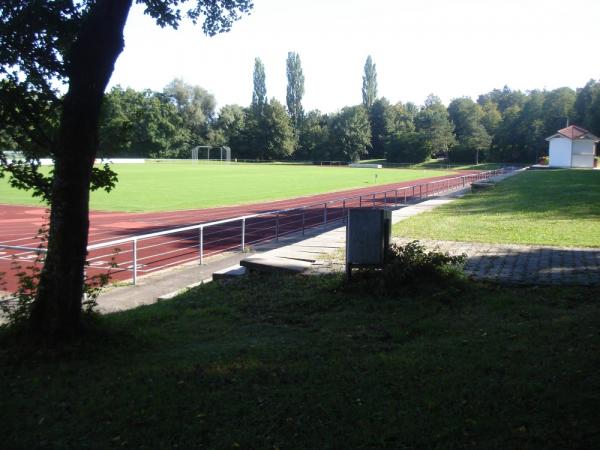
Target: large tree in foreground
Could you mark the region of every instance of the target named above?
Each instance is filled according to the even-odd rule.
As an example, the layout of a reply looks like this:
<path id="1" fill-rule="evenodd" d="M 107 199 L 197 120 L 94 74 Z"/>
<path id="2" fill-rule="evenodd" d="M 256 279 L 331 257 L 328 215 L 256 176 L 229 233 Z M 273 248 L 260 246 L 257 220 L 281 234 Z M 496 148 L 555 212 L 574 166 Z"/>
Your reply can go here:
<path id="1" fill-rule="evenodd" d="M 1 170 L 10 172 L 16 185 L 31 187 L 50 201 L 51 209 L 47 253 L 36 296 L 32 306 L 30 321 L 32 330 L 50 336 L 69 336 L 79 332 L 89 220 L 88 215 L 90 187 L 109 187 L 115 182 L 112 174 L 92 169 L 98 145 L 98 124 L 103 95 L 116 61 L 124 46 L 123 31 L 133 0 L 61 0 L 51 1 L 23 0 L 3 0 L 0 6 L 0 90 L 3 132 L 21 131 L 34 137 L 41 147 L 51 153 L 55 163 L 52 179 L 38 174 L 33 165 L 16 166 L 3 157 Z M 202 24 L 203 31 L 209 35 L 229 30 L 235 20 L 252 7 L 251 0 L 137 0 L 160 27 L 169 26 L 176 28 L 184 17 Z M 60 121 L 55 133 L 42 133 L 47 110 L 60 112 Z M 65 96 L 60 98 L 56 87 L 62 84 L 67 87 Z"/>

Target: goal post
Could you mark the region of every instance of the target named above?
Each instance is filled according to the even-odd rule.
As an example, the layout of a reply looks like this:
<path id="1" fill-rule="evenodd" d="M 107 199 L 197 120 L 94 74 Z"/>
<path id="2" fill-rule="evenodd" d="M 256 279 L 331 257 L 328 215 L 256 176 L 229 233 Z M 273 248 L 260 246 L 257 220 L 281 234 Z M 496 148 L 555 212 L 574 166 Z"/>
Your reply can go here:
<path id="1" fill-rule="evenodd" d="M 196 146 L 191 149 L 191 159 L 193 163 L 197 163 L 200 160 L 212 161 L 227 162 L 231 162 L 231 151 L 230 147 L 226 146 Z"/>
<path id="2" fill-rule="evenodd" d="M 231 151 L 230 147 L 226 146 L 222 146 L 221 149 L 221 158 L 222 162 L 223 160 L 229 163 L 231 162 Z M 223 154 L 225 157 L 225 159 L 223 159 Z"/>

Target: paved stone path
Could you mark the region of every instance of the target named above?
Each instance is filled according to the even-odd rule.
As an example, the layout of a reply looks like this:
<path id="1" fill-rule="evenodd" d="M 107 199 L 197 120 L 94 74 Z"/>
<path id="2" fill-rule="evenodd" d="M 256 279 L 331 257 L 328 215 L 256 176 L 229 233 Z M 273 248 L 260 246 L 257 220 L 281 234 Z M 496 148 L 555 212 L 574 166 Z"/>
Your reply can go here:
<path id="1" fill-rule="evenodd" d="M 468 258 L 465 268 L 466 272 L 475 278 L 505 283 L 547 285 L 600 285 L 600 249 L 496 244 L 446 241 L 420 240 L 423 245 L 429 249 L 437 248 L 452 255 L 467 254 Z M 405 243 L 415 239 L 394 239 L 395 242 Z"/>

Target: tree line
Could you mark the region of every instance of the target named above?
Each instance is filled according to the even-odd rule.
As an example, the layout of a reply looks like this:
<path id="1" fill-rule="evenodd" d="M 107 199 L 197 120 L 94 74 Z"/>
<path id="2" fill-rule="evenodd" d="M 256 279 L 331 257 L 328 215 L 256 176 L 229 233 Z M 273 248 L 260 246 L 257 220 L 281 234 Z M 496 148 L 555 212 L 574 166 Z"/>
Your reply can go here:
<path id="1" fill-rule="evenodd" d="M 344 107 L 338 112 L 326 114 L 316 110 L 305 112 L 302 106 L 304 79 L 299 55 L 291 51 L 286 59 L 288 85 L 285 106 L 275 98 L 268 99 L 264 66 L 259 57 L 255 59 L 251 105 L 225 105 L 217 113 L 215 97 L 204 89 L 176 78 L 160 92 L 114 87 L 105 96 L 101 121 L 99 155 L 166 158 L 187 158 L 193 145 L 229 145 L 235 157 L 243 159 L 274 160 L 351 161 L 368 158 L 401 163 L 421 162 L 433 157 L 444 157 L 453 162 L 533 162 L 547 150 L 546 138 L 569 123 L 582 126 L 600 135 L 600 81 L 591 80 L 583 87 L 575 90 L 565 87 L 552 90 L 535 90 L 524 92 L 506 87 L 480 95 L 476 100 L 466 97 L 454 98 L 447 107 L 436 95 L 427 96 L 423 105 L 400 102 L 393 104 L 384 97 L 377 97 L 377 72 L 370 55 L 365 63 L 362 90 L 363 104 Z"/>
<path id="2" fill-rule="evenodd" d="M 203 88 L 175 79 L 160 92 L 149 90 L 138 91 L 117 86 L 105 94 L 100 121 L 98 157 L 190 158 L 190 148 L 196 145 L 227 145 L 233 149 L 233 156 L 240 159 L 323 161 L 355 161 L 361 159 L 386 159 L 391 162 L 412 163 L 424 161 L 432 157 L 445 157 L 451 162 L 533 162 L 547 150 L 546 138 L 569 123 L 581 125 L 600 136 L 600 81 L 591 80 L 583 87 L 575 90 L 565 87 L 552 90 L 518 91 L 506 86 L 481 95 L 476 100 L 466 97 L 454 98 L 447 107 L 436 95 L 427 96 L 423 105 L 400 102 L 393 104 L 386 98 L 377 96 L 377 71 L 370 55 L 365 62 L 362 89 L 363 102 L 329 114 L 314 110 L 305 112 L 302 105 L 305 81 L 299 54 L 289 51 L 286 62 L 287 82 L 286 105 L 273 98 L 268 99 L 265 68 L 259 57 L 254 61 L 252 102 L 248 106 L 224 105 L 217 114 L 215 97 Z M 38 155 L 42 146 L 28 130 L 17 131 L 5 127 L 0 133 L 0 145 L 5 149 L 33 149 Z M 58 123 L 58 113 L 49 108 L 43 123 L 37 129 L 37 134 L 52 134 Z"/>

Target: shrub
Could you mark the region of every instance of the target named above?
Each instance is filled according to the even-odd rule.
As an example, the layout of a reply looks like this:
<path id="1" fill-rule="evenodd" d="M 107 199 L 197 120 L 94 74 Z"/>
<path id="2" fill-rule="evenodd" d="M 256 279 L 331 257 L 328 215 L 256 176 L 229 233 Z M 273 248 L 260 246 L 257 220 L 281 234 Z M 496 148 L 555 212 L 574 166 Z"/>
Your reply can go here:
<path id="1" fill-rule="evenodd" d="M 413 241 L 404 245 L 392 244 L 388 256 L 388 262 L 381 272 L 381 284 L 383 289 L 388 292 L 423 290 L 443 286 L 447 287 L 460 288 L 465 279 L 463 268 L 467 255 L 463 254 L 456 256 L 452 256 L 446 252 L 441 252 L 437 249 L 428 251 L 419 241 Z"/>

